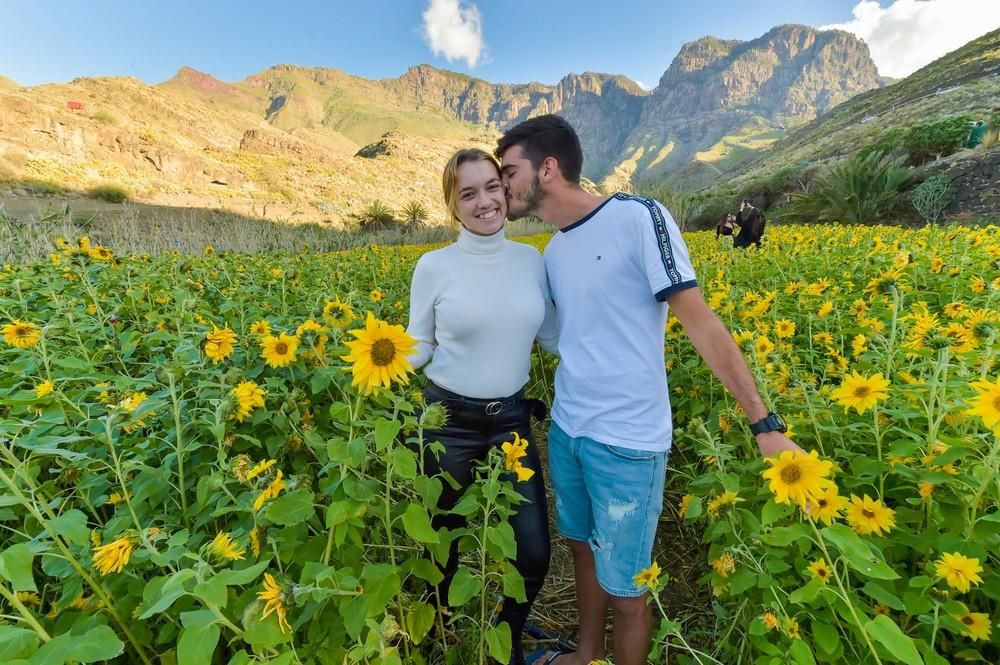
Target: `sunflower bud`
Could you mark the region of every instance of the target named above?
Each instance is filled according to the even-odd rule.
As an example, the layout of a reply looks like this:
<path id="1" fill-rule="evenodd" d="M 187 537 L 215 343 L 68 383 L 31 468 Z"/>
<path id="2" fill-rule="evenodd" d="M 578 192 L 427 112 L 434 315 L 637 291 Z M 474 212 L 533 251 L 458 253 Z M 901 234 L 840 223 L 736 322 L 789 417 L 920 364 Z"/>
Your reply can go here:
<path id="1" fill-rule="evenodd" d="M 446 407 L 439 402 L 435 402 L 428 405 L 424 410 L 420 417 L 421 425 L 426 429 L 434 430 L 441 429 L 448 422 L 448 415 Z"/>

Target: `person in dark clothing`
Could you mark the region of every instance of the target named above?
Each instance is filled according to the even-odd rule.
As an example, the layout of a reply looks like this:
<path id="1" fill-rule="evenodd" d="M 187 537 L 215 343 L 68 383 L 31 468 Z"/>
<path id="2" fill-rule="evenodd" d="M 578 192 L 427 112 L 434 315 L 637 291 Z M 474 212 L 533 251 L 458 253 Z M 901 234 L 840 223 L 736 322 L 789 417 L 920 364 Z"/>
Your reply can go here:
<path id="1" fill-rule="evenodd" d="M 735 218 L 735 223 L 741 228 L 734 240 L 734 247 L 745 248 L 753 244 L 760 248 L 766 222 L 763 213 L 746 199 L 741 202 L 740 208 Z"/>
<path id="2" fill-rule="evenodd" d="M 733 236 L 736 227 L 735 220 L 736 216 L 732 213 L 725 213 L 723 217 L 716 228 L 716 236 L 717 240 L 721 236 Z"/>

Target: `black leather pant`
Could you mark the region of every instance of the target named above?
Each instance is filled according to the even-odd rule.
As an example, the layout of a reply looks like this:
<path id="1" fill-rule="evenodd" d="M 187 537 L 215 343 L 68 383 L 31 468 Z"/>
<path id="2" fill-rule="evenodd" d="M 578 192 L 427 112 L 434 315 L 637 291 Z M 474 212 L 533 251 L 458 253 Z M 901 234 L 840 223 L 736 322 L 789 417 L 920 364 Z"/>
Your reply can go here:
<path id="1" fill-rule="evenodd" d="M 512 636 L 512 665 L 523 664 L 521 637 L 532 603 L 542 587 L 549 565 L 551 546 L 549 533 L 547 502 L 538 450 L 531 433 L 530 418 L 535 406 L 531 400 L 519 399 L 506 400 L 499 414 L 490 415 L 497 407 L 483 408 L 487 400 L 466 400 L 429 382 L 424 391 L 425 402 L 442 402 L 448 412 L 448 421 L 442 429 L 425 432 L 425 441 L 439 441 L 446 447 L 439 457 L 428 451 L 424 460 L 425 475 L 432 476 L 445 470 L 461 485 L 456 491 L 446 481 L 438 505 L 443 511 L 452 508 L 472 482 L 476 464 L 487 457 L 489 450 L 514 439 L 512 431 L 529 442 L 526 457 L 521 458 L 522 464 L 536 472 L 528 481 L 518 483 L 513 473 L 508 476 L 525 500 L 516 506 L 516 513 L 509 519 L 514 532 L 517 551 L 515 566 L 523 578 L 527 599 L 524 603 L 506 597 L 497 621 L 505 621 L 510 625 Z M 458 565 L 458 544 L 455 540 L 443 571 L 445 578 L 435 591 L 443 607 L 447 604 L 448 589 Z M 432 519 L 433 527 L 462 528 L 467 524 L 461 515 L 441 514 Z"/>

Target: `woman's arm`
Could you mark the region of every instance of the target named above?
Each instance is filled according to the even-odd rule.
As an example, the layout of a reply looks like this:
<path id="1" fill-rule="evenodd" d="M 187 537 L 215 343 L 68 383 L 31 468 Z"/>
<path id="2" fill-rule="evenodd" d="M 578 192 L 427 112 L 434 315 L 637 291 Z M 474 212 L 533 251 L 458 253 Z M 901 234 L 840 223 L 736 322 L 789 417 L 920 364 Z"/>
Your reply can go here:
<path id="1" fill-rule="evenodd" d="M 435 325 L 435 312 L 436 292 L 434 274 L 424 256 L 417 262 L 411 282 L 409 317 L 407 332 L 417 343 L 416 352 L 408 358 L 415 371 L 429 362 L 433 355 L 436 344 Z"/>

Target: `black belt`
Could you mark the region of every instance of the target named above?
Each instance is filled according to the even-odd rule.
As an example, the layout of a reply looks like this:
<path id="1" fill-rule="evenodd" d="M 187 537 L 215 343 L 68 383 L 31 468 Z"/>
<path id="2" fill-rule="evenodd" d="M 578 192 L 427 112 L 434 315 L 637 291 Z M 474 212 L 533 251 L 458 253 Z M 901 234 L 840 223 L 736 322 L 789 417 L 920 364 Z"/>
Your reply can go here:
<path id="1" fill-rule="evenodd" d="M 510 408 L 520 405 L 525 401 L 525 394 L 523 388 L 511 396 L 493 399 L 483 399 L 467 397 L 443 388 L 428 380 L 427 387 L 433 397 L 436 392 L 443 401 L 456 402 L 472 410 L 481 412 L 489 416 L 495 416 Z"/>

